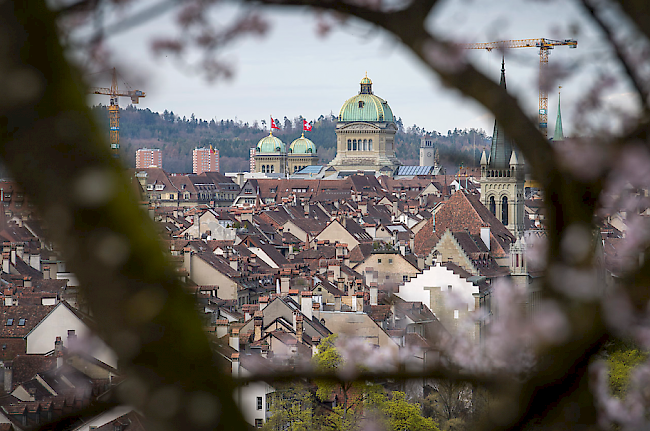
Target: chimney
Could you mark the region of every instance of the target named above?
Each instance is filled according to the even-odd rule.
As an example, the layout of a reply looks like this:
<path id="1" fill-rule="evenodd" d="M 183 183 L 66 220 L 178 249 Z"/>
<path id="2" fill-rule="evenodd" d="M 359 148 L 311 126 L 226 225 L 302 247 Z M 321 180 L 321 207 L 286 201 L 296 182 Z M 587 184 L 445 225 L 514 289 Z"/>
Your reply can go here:
<path id="1" fill-rule="evenodd" d="M 306 292 L 304 291 L 300 293 L 300 298 L 301 310 L 305 317 L 310 320 L 312 319 L 312 292 Z"/>
<path id="2" fill-rule="evenodd" d="M 200 218 L 198 212 L 193 216 L 193 219 L 194 225 L 197 229 L 197 237 L 195 238 L 200 239 L 201 237 L 200 222 Z"/>
<path id="3" fill-rule="evenodd" d="M 191 279 L 191 248 L 187 247 L 183 248 L 184 264 L 185 269 L 190 276 Z"/>
<path id="4" fill-rule="evenodd" d="M 54 351 L 56 359 L 56 367 L 60 369 L 63 364 L 63 344 L 61 336 L 57 336 L 55 342 Z"/>
<path id="5" fill-rule="evenodd" d="M 263 320 L 263 314 L 261 311 L 257 311 L 254 315 L 254 341 L 258 341 L 262 338 Z"/>
<path id="6" fill-rule="evenodd" d="M 4 361 L 4 388 L 5 392 L 9 393 L 12 391 L 13 381 L 12 379 L 13 375 L 12 370 L 12 361 Z"/>
<path id="7" fill-rule="evenodd" d="M 296 324 L 296 329 L 295 327 L 296 335 L 296 339 L 298 343 L 302 343 L 303 341 L 303 318 L 302 314 L 297 314 L 295 318 Z"/>
<path id="8" fill-rule="evenodd" d="M 23 287 L 26 288 L 31 288 L 32 286 L 32 280 L 31 276 L 24 276 L 23 279 Z"/>
<path id="9" fill-rule="evenodd" d="M 282 275 L 280 279 L 280 293 L 288 294 L 290 289 L 289 288 L 290 276 L 286 275 Z"/>
<path id="10" fill-rule="evenodd" d="M 30 254 L 29 258 L 29 262 L 30 266 L 38 271 L 41 271 L 41 269 L 40 250 L 38 248 L 35 253 Z"/>
<path id="11" fill-rule="evenodd" d="M 319 351 L 320 337 L 312 337 L 312 356 L 318 355 Z"/>
<path id="12" fill-rule="evenodd" d="M 490 227 L 488 226 L 486 227 L 481 227 L 480 231 L 480 235 L 481 239 L 487 247 L 488 251 L 491 250 L 490 241 Z"/>
<path id="13" fill-rule="evenodd" d="M 232 374 L 233 378 L 238 378 L 239 376 L 240 369 L 239 365 L 239 354 L 238 352 L 236 353 L 232 353 L 231 356 L 232 363 L 231 364 Z"/>
<path id="14" fill-rule="evenodd" d="M 370 289 L 370 304 L 371 306 L 375 306 L 378 305 L 378 288 L 375 286 L 371 286 Z"/>
<path id="15" fill-rule="evenodd" d="M 2 270 L 3 272 L 8 274 L 10 271 L 10 253 L 3 252 L 2 259 Z"/>
<path id="16" fill-rule="evenodd" d="M 22 260 L 24 260 L 24 244 L 17 244 L 16 247 L 16 255 Z"/>
<path id="17" fill-rule="evenodd" d="M 14 246 L 12 244 L 12 246 L 11 250 L 10 255 L 11 262 L 14 266 L 16 262 L 16 250 Z"/>
<path id="18" fill-rule="evenodd" d="M 259 298 L 259 310 L 261 311 L 265 309 L 268 304 L 269 301 L 269 297 L 268 296 L 264 296 Z"/>
<path id="19" fill-rule="evenodd" d="M 42 274 L 43 272 L 43 279 L 45 280 L 49 280 L 50 278 L 50 267 L 46 265 L 43 267 Z M 3 263 L 4 265 L 4 261 L 3 259 Z M 4 272 L 4 269 L 3 270 Z"/>
<path id="20" fill-rule="evenodd" d="M 68 330 L 67 341 L 67 345 L 69 349 L 74 350 L 77 346 L 77 338 L 76 331 L 74 330 Z"/>
<path id="21" fill-rule="evenodd" d="M 337 288 L 343 293 L 347 292 L 346 291 L 345 283 L 345 279 L 341 277 L 336 280 L 337 284 Z"/>
<path id="22" fill-rule="evenodd" d="M 239 351 L 240 348 L 239 343 L 239 328 L 232 328 L 230 337 L 229 338 L 229 346 L 234 349 L 234 350 Z"/>
<path id="23" fill-rule="evenodd" d="M 356 297 L 356 311 L 362 312 L 363 310 L 364 293 L 362 292 L 357 292 Z"/>

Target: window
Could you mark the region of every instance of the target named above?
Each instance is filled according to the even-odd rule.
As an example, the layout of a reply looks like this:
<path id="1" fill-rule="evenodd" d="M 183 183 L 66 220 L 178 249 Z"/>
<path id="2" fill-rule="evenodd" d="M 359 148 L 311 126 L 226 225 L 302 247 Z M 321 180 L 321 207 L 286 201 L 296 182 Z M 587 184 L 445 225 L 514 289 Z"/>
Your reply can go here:
<path id="1" fill-rule="evenodd" d="M 493 215 L 496 215 L 496 205 L 494 196 L 491 196 L 489 200 L 489 208 Z"/>
<path id="2" fill-rule="evenodd" d="M 175 199 L 175 195 L 174 194 L 170 194 L 169 197 L 170 200 L 174 200 Z"/>
<path id="3" fill-rule="evenodd" d="M 454 319 L 458 319 L 459 317 L 459 310 L 454 310 Z"/>
<path id="4" fill-rule="evenodd" d="M 373 144 L 372 139 L 369 139 L 369 151 L 372 151 L 373 149 Z"/>
<path id="5" fill-rule="evenodd" d="M 393 263 L 393 259 L 391 258 L 389 258 L 388 261 L 389 264 L 392 264 Z"/>
<path id="6" fill-rule="evenodd" d="M 348 150 L 349 151 L 353 150 L 352 149 L 352 142 L 349 138 L 347 142 Z"/>
<path id="7" fill-rule="evenodd" d="M 12 326 L 14 321 L 14 319 L 13 318 L 9 318 L 8 320 L 7 318 L 6 326 Z"/>
<path id="8" fill-rule="evenodd" d="M 378 263 L 382 263 L 382 262 L 381 258 L 378 258 Z"/>
<path id="9" fill-rule="evenodd" d="M 263 401 L 262 397 L 257 397 L 257 410 L 262 410 L 263 406 Z"/>
<path id="10" fill-rule="evenodd" d="M 18 326 L 24 326 L 25 324 L 25 320 L 24 318 L 20 318 L 18 324 Z"/>
<path id="11" fill-rule="evenodd" d="M 255 427 L 258 428 L 262 428 L 264 423 L 263 420 L 264 419 L 255 419 Z"/>
<path id="12" fill-rule="evenodd" d="M 360 100 L 358 104 L 359 109 L 360 108 L 363 108 L 364 106 L 364 101 Z"/>
<path id="13" fill-rule="evenodd" d="M 508 198 L 504 196 L 502 199 L 502 221 L 503 225 L 507 226 L 508 224 Z"/>
<path id="14" fill-rule="evenodd" d="M 409 279 L 408 275 L 403 275 L 403 282 L 408 282 L 409 280 Z"/>

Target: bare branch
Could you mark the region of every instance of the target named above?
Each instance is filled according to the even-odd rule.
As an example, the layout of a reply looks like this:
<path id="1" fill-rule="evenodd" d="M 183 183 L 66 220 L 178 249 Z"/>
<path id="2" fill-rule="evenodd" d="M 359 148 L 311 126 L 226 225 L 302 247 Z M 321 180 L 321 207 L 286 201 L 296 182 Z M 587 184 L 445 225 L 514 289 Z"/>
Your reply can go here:
<path id="1" fill-rule="evenodd" d="M 644 86 L 642 80 L 634 70 L 628 60 L 623 48 L 616 40 L 613 32 L 609 25 L 602 19 L 600 17 L 597 10 L 593 5 L 591 0 L 581 0 L 582 4 L 594 21 L 602 30 L 613 49 L 617 57 L 623 66 L 627 75 L 631 80 L 635 88 L 641 99 L 643 111 L 648 111 L 648 106 L 649 92 Z"/>

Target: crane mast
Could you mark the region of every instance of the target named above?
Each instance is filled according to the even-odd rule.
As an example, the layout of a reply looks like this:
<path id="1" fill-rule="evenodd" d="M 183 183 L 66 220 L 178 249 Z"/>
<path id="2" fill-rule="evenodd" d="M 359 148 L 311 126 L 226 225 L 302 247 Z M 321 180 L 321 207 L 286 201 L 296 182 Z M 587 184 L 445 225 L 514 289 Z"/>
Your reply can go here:
<path id="1" fill-rule="evenodd" d="M 118 156 L 120 146 L 119 139 L 119 121 L 120 115 L 118 97 L 130 97 L 133 104 L 139 104 L 139 97 L 145 97 L 146 95 L 143 91 L 137 90 L 131 90 L 124 92 L 120 92 L 118 89 L 118 85 L 116 69 L 112 68 L 112 80 L 110 88 L 102 87 L 94 87 L 89 90 L 89 94 L 98 94 L 110 96 L 110 103 L 108 108 L 110 127 L 110 145 L 114 157 Z"/>
<path id="2" fill-rule="evenodd" d="M 486 49 L 488 52 L 494 49 L 506 49 L 515 48 L 534 47 L 539 48 L 540 63 L 539 78 L 539 122 L 538 127 L 545 137 L 547 136 L 548 122 L 548 95 L 545 82 L 550 51 L 556 46 L 567 46 L 570 48 L 577 48 L 577 40 L 570 39 L 560 40 L 555 40 L 541 38 L 537 39 L 529 39 L 507 40 L 483 43 L 461 44 L 460 46 L 466 49 Z"/>

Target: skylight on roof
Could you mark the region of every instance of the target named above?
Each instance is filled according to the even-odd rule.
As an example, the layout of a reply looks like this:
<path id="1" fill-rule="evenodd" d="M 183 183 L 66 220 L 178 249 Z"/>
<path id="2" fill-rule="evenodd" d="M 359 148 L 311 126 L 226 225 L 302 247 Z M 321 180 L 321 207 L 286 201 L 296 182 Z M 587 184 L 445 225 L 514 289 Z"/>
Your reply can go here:
<path id="1" fill-rule="evenodd" d="M 6 326 L 12 326 L 13 324 L 14 319 L 13 318 L 9 318 L 8 320 L 7 318 Z"/>
<path id="2" fill-rule="evenodd" d="M 24 318 L 20 318 L 18 324 L 18 326 L 24 326 L 25 324 L 25 320 Z"/>

